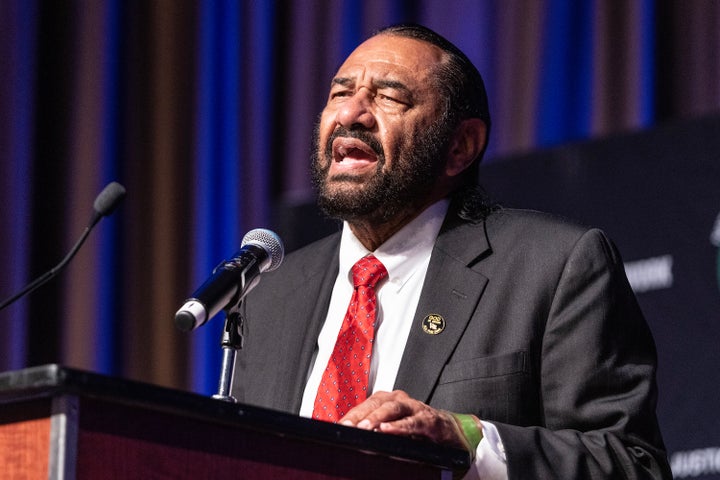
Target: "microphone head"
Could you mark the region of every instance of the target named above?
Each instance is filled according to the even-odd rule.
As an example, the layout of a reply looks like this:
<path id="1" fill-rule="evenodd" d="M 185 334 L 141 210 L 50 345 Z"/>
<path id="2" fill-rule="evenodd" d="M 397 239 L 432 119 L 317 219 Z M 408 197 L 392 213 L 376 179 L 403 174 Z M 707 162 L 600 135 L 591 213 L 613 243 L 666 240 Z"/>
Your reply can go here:
<path id="1" fill-rule="evenodd" d="M 270 261 L 268 266 L 260 271 L 266 272 L 274 270 L 279 267 L 284 257 L 284 247 L 280 238 L 272 231 L 260 228 L 249 231 L 243 238 L 241 247 L 251 244 L 263 248 L 267 253 Z"/>
<path id="2" fill-rule="evenodd" d="M 112 213 L 126 195 L 126 190 L 122 185 L 116 182 L 110 182 L 96 198 L 93 205 L 95 212 L 101 216 L 106 216 Z"/>

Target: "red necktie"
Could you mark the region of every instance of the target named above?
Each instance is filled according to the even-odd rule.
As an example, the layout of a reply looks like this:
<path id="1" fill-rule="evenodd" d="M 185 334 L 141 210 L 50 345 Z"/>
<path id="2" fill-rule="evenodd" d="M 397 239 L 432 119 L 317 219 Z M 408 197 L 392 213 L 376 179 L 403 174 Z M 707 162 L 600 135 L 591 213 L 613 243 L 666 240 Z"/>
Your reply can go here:
<path id="1" fill-rule="evenodd" d="M 357 262 L 352 268 L 354 291 L 332 354 L 322 377 L 314 405 L 313 419 L 336 422 L 352 408 L 367 398 L 368 380 L 374 335 L 376 314 L 376 300 L 375 287 L 377 283 L 388 275 L 384 265 L 372 255 L 368 255 Z"/>

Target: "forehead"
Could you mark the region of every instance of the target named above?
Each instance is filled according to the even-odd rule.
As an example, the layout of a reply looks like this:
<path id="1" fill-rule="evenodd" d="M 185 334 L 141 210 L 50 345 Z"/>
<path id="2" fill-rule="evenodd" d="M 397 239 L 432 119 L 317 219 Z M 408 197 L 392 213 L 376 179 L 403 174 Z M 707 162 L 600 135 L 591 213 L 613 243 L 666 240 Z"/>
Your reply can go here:
<path id="1" fill-rule="evenodd" d="M 432 74 L 435 66 L 439 65 L 443 59 L 443 53 L 441 49 L 429 43 L 415 39 L 383 34 L 370 38 L 355 49 L 338 70 L 338 76 L 346 76 L 355 77 L 364 75 L 381 76 L 399 76 L 406 79 L 414 79 L 422 81 Z"/>

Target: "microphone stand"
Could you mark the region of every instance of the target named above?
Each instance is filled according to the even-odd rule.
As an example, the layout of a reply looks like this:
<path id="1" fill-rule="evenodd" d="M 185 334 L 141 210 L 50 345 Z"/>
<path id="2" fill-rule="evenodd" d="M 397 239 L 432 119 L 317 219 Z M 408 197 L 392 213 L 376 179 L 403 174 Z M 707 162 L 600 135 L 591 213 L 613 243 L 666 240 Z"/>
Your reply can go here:
<path id="1" fill-rule="evenodd" d="M 242 318 L 240 314 L 240 310 L 241 300 L 226 310 L 226 318 L 221 343 L 223 354 L 218 391 L 212 398 L 237 404 L 237 400 L 230 394 L 234 375 L 234 371 L 235 359 L 237 351 L 242 348 L 243 343 L 243 339 L 241 331 L 242 327 Z"/>

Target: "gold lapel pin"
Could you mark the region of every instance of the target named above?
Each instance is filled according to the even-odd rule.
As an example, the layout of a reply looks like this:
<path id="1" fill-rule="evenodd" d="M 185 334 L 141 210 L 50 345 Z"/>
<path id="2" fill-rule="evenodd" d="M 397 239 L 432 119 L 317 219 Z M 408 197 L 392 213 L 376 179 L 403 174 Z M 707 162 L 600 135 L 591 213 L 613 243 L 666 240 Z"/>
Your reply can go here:
<path id="1" fill-rule="evenodd" d="M 422 324 L 422 328 L 425 333 L 432 335 L 436 335 L 441 333 L 445 329 L 446 325 L 445 320 L 442 315 L 436 314 L 429 314 L 423 319 Z"/>

